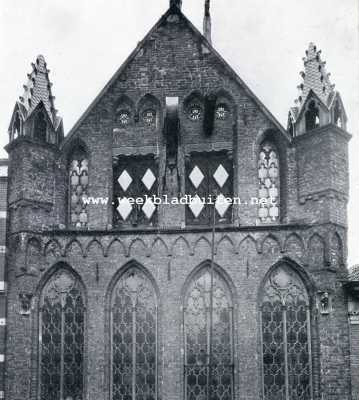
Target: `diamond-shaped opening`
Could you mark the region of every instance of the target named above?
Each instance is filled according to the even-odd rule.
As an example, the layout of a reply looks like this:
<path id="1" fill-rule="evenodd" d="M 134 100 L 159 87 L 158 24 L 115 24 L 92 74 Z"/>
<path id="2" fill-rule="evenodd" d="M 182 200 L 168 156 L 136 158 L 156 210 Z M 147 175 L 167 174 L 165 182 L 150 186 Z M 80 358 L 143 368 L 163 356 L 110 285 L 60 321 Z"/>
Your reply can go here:
<path id="1" fill-rule="evenodd" d="M 213 175 L 213 176 L 220 188 L 224 187 L 223 186 L 226 182 L 229 176 L 229 175 L 221 163 Z"/>
<path id="2" fill-rule="evenodd" d="M 131 203 L 128 198 L 124 197 L 124 198 L 119 199 L 119 204 L 117 208 L 117 210 L 121 216 L 125 222 L 131 213 L 133 208 Z"/>
<path id="3" fill-rule="evenodd" d="M 132 182 L 133 180 L 126 170 L 124 170 L 120 176 L 119 175 L 118 182 L 123 190 L 126 192 L 128 188 Z"/>
<path id="4" fill-rule="evenodd" d="M 216 200 L 215 207 L 219 215 L 223 218 L 229 207 L 230 207 L 231 203 L 223 194 L 220 194 L 217 198 Z"/>
<path id="5" fill-rule="evenodd" d="M 156 178 L 152 171 L 148 168 L 145 174 L 142 179 L 143 184 L 146 186 L 147 190 L 150 190 L 155 182 L 156 180 Z"/>
<path id="6" fill-rule="evenodd" d="M 189 207 L 195 218 L 198 218 L 204 207 L 204 203 L 201 198 L 197 195 L 190 200 Z"/>
<path id="7" fill-rule="evenodd" d="M 156 207 L 152 201 L 152 200 L 148 198 L 145 202 L 142 208 L 142 210 L 147 218 L 148 219 L 150 220 L 152 217 L 156 209 Z"/>
<path id="8" fill-rule="evenodd" d="M 196 189 L 199 187 L 202 182 L 204 178 L 204 176 L 202 172 L 198 167 L 199 166 L 195 166 L 189 176 L 190 179 L 192 183 Z"/>

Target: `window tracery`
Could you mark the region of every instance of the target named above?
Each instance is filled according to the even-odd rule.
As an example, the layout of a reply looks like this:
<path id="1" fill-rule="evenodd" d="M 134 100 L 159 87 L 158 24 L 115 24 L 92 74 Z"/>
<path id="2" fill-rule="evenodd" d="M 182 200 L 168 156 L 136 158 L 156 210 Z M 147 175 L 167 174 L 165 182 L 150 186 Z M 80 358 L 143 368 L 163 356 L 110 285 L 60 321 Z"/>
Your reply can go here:
<path id="1" fill-rule="evenodd" d="M 210 268 L 206 267 L 193 279 L 188 288 L 185 295 L 184 312 L 185 368 L 185 399 L 190 400 L 198 400 L 206 398 L 209 389 L 210 398 L 221 400 L 231 400 L 233 396 L 233 339 L 232 324 L 233 313 L 230 293 L 226 283 L 215 270 L 213 277 L 213 298 L 212 331 L 210 324 L 211 319 L 210 308 L 211 275 Z M 210 355 L 210 335 L 212 339 L 212 351 Z"/>
<path id="2" fill-rule="evenodd" d="M 274 223 L 279 221 L 280 213 L 280 209 L 279 205 L 280 199 L 280 174 L 279 155 L 276 146 L 270 141 L 266 140 L 261 144 L 259 153 L 258 168 L 259 192 L 258 190 L 259 202 L 259 207 L 258 214 L 260 222 L 265 223 Z"/>
<path id="3" fill-rule="evenodd" d="M 263 390 L 264 400 L 312 400 L 312 380 L 309 297 L 306 289 L 301 279 L 292 269 L 285 265 L 275 268 L 265 283 L 263 290 L 263 296 L 261 308 L 262 340 L 263 384 Z"/>
<path id="4" fill-rule="evenodd" d="M 111 400 L 140 400 L 144 399 L 157 400 L 157 303 L 156 294 L 152 284 L 144 273 L 135 267 L 131 267 L 118 281 L 113 291 L 111 305 Z"/>
<path id="5" fill-rule="evenodd" d="M 40 369 L 39 373 L 40 379 L 40 400 L 61 400 L 69 398 L 83 400 L 84 374 L 84 345 L 85 307 L 80 282 L 68 270 L 58 270 L 51 278 L 43 289 L 40 306 L 40 326 L 39 339 Z"/>
<path id="6" fill-rule="evenodd" d="M 88 159 L 84 150 L 80 149 L 76 149 L 71 155 L 69 167 L 69 212 L 70 226 L 76 228 L 86 228 L 88 224 L 88 215 L 87 206 L 84 200 L 88 195 L 88 186 L 89 182 L 88 173 Z"/>

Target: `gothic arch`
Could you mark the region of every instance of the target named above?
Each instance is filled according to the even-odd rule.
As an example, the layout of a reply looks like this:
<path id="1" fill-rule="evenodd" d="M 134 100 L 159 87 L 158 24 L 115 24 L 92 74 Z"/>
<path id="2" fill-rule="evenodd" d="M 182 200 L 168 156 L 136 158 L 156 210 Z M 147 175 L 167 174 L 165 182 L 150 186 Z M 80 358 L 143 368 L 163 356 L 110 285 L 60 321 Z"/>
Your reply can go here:
<path id="1" fill-rule="evenodd" d="M 313 398 L 313 383 L 312 330 L 312 307 L 310 281 L 306 273 L 296 264 L 288 259 L 283 259 L 270 268 L 262 282 L 258 293 L 261 334 L 262 384 L 263 400 L 270 400 L 280 398 Z"/>
<path id="2" fill-rule="evenodd" d="M 85 287 L 81 278 L 68 263 L 58 262 L 46 272 L 37 286 L 35 298 L 38 313 L 34 314 L 34 326 L 38 326 L 33 332 L 33 342 L 37 345 L 33 352 L 39 356 L 33 358 L 37 365 L 33 370 L 37 372 L 39 387 L 38 398 L 42 400 L 65 398 L 72 396 L 81 398 L 85 395 L 86 355 L 87 340 L 86 336 L 87 318 L 86 314 L 87 302 L 87 296 Z"/>
<path id="3" fill-rule="evenodd" d="M 325 240 L 317 233 L 315 233 L 309 238 L 307 246 L 308 252 L 308 265 L 311 267 L 323 267 L 325 262 L 325 258 L 326 247 Z"/>
<path id="4" fill-rule="evenodd" d="M 221 88 L 215 92 L 216 100 L 216 109 L 222 104 L 226 105 L 228 108 L 229 116 L 230 116 L 229 120 L 231 121 L 235 121 L 236 120 L 238 111 L 237 110 L 237 106 L 233 96 L 230 92 L 223 88 Z"/>
<path id="5" fill-rule="evenodd" d="M 10 137 L 10 141 L 14 140 L 19 137 L 22 136 L 23 136 L 23 118 L 22 118 L 19 110 L 18 110 L 16 111 L 15 111 L 13 119 L 11 126 Z"/>
<path id="6" fill-rule="evenodd" d="M 133 124 L 135 117 L 136 112 L 135 105 L 134 101 L 129 97 L 128 96 L 123 94 L 115 103 L 114 108 L 114 118 L 117 123 L 119 123 L 124 126 Z"/>
<path id="7" fill-rule="evenodd" d="M 282 252 L 283 248 L 279 238 L 272 234 L 267 234 L 269 235 L 265 236 L 261 244 L 260 251 L 263 255 L 270 248 L 275 249 L 277 246 L 278 250 L 279 251 L 271 251 L 272 254 L 278 254 Z"/>
<path id="8" fill-rule="evenodd" d="M 141 238 L 137 237 L 138 238 L 133 239 L 130 244 L 128 248 L 127 258 L 128 256 L 129 258 L 132 254 L 132 250 L 137 244 L 143 247 L 144 252 L 147 257 L 149 253 L 148 248 L 145 242 Z M 136 255 L 135 253 L 134 255 Z"/>
<path id="9" fill-rule="evenodd" d="M 57 257 L 61 257 L 62 251 L 62 249 L 60 243 L 55 239 L 51 239 L 45 244 L 43 254 L 46 258 L 49 254 L 53 253 L 55 257 L 56 256 L 56 252 L 58 253 Z"/>
<path id="10" fill-rule="evenodd" d="M 236 287 L 232 279 L 225 269 L 215 262 L 213 264 L 214 270 L 224 281 L 227 286 L 229 291 L 230 291 L 231 297 L 232 306 L 235 307 L 237 300 L 237 292 Z M 183 302 L 185 297 L 185 296 L 189 286 L 192 280 L 201 273 L 201 271 L 207 268 L 210 268 L 211 264 L 211 260 L 207 259 L 195 267 L 189 274 L 186 279 L 184 283 L 181 292 L 181 297 Z"/>
<path id="11" fill-rule="evenodd" d="M 309 131 L 318 128 L 320 125 L 320 106 L 319 108 L 318 102 L 313 99 L 308 102 L 308 103 L 306 107 L 305 116 L 305 127 L 306 131 Z"/>
<path id="12" fill-rule="evenodd" d="M 88 196 L 90 163 L 88 147 L 86 145 L 82 140 L 78 139 L 72 142 L 71 148 L 65 153 L 67 170 L 67 217 L 68 225 L 74 228 L 83 228 L 87 227 L 88 221 L 88 212 L 87 207 L 82 198 Z"/>
<path id="13" fill-rule="evenodd" d="M 129 254 L 128 253 L 125 245 L 120 239 L 116 238 L 112 240 L 105 251 L 105 257 L 107 257 L 110 253 L 111 249 L 116 246 L 116 244 L 120 245 L 121 249 L 122 248 L 124 256 L 125 255 Z"/>
<path id="14" fill-rule="evenodd" d="M 223 235 L 216 244 L 215 247 L 215 254 L 217 254 L 219 249 L 221 245 L 225 245 L 230 246 L 232 252 L 235 252 L 235 247 L 233 241 L 230 236 L 226 235 Z"/>
<path id="15" fill-rule="evenodd" d="M 107 292 L 106 330 L 108 334 L 107 345 L 108 362 L 110 399 L 118 393 L 124 393 L 131 397 L 137 386 L 138 396 L 148 396 L 154 398 L 157 391 L 159 365 L 158 360 L 158 324 L 159 292 L 156 284 L 152 276 L 147 269 L 135 261 L 132 260 L 120 268 L 110 282 Z M 134 358 L 132 351 L 133 343 L 136 343 L 136 358 Z M 130 382 L 125 385 L 122 380 L 129 376 Z M 139 375 L 143 375 L 143 381 L 138 385 Z M 129 355 L 124 362 L 125 354 Z M 126 324 L 128 317 L 131 322 Z M 126 362 L 126 368 L 123 367 Z"/>
<path id="16" fill-rule="evenodd" d="M 287 145 L 282 136 L 280 136 L 278 131 L 272 129 L 268 129 L 259 133 L 257 137 L 256 146 L 258 185 L 258 199 L 267 199 L 267 203 L 260 203 L 258 209 L 258 218 L 261 223 L 279 223 L 283 218 L 285 209 L 286 163 Z"/>
<path id="17" fill-rule="evenodd" d="M 241 240 L 238 246 L 238 248 L 237 253 L 241 254 L 242 250 L 243 249 L 252 247 L 256 255 L 258 252 L 257 243 L 255 239 L 250 235 L 248 235 L 243 239 Z"/>
<path id="18" fill-rule="evenodd" d="M 98 249 L 99 249 L 101 253 L 105 258 L 105 250 L 101 242 L 96 238 L 95 238 L 91 240 L 86 247 L 85 253 L 86 257 L 88 255 L 90 251 L 93 246 Z"/>
<path id="19" fill-rule="evenodd" d="M 344 264 L 343 263 L 343 243 L 341 237 L 338 233 L 339 232 L 335 232 L 331 235 L 330 244 L 331 253 L 330 256 L 331 260 L 331 264 L 335 267 L 339 267 Z"/>
<path id="20" fill-rule="evenodd" d="M 211 382 L 211 392 L 219 399 L 234 399 L 234 333 L 233 292 L 226 274 L 217 265 L 213 263 L 213 302 L 211 303 L 211 265 L 210 261 L 205 261 L 193 270 L 186 280 L 182 290 L 183 312 L 184 372 L 184 380 L 185 398 L 196 399 L 201 399 L 206 393 L 207 382 Z M 210 336 L 213 338 L 212 344 L 208 345 Z M 209 326 L 208 321 L 213 321 Z M 214 305 L 211 310 L 210 304 Z"/>
<path id="21" fill-rule="evenodd" d="M 303 239 L 296 233 L 292 233 L 286 238 L 285 242 L 284 249 L 288 254 L 293 255 L 299 258 L 303 258 L 304 254 L 305 247 Z"/>
<path id="22" fill-rule="evenodd" d="M 297 274 L 303 282 L 308 293 L 310 301 L 313 302 L 315 291 L 315 282 L 304 268 L 294 260 L 289 257 L 285 256 L 280 259 L 270 266 L 259 286 L 258 293 L 259 304 L 262 300 L 264 286 L 275 269 L 279 268 L 283 265 L 286 266 Z"/>
<path id="23" fill-rule="evenodd" d="M 196 252 L 197 247 L 198 248 L 201 243 L 208 245 L 210 251 L 211 249 L 211 243 L 208 238 L 204 237 L 206 236 L 202 236 L 198 239 L 197 239 L 193 246 L 192 252 L 193 256 Z"/>
<path id="24" fill-rule="evenodd" d="M 185 244 L 184 245 L 187 249 L 188 253 L 191 253 L 191 249 L 189 244 L 187 240 L 182 236 L 180 236 L 176 238 L 176 239 L 173 243 L 171 247 L 171 255 L 173 255 L 175 251 L 177 244 L 181 243 Z"/>
<path id="25" fill-rule="evenodd" d="M 44 269 L 44 266 L 40 264 L 43 263 L 42 254 L 42 247 L 41 242 L 37 237 L 32 237 L 27 241 L 26 248 L 26 257 L 25 261 L 26 265 L 25 268 L 27 272 L 32 275 L 37 275 L 39 271 Z"/>
<path id="26" fill-rule="evenodd" d="M 161 104 L 158 98 L 153 95 L 148 93 L 141 98 L 138 102 L 137 107 L 137 114 L 140 121 L 142 125 L 147 126 L 151 126 L 155 128 L 159 126 L 159 122 L 161 117 L 161 108 L 162 110 Z"/>
<path id="27" fill-rule="evenodd" d="M 156 248 L 163 249 L 166 255 L 168 256 L 170 255 L 168 247 L 165 241 L 160 237 L 156 237 L 153 241 L 151 245 L 151 249 L 152 255 L 156 253 L 154 251 Z"/>
<path id="28" fill-rule="evenodd" d="M 40 103 L 38 107 L 39 108 L 37 112 L 35 113 L 33 121 L 33 138 L 42 142 L 47 142 L 48 138 L 49 123 L 46 111 L 43 105 L 43 103 Z"/>
<path id="29" fill-rule="evenodd" d="M 70 255 L 72 250 L 72 249 L 77 247 L 83 257 L 85 257 L 85 252 L 84 252 L 82 244 L 76 239 L 72 239 L 65 247 L 63 256 L 65 257 Z"/>
<path id="30" fill-rule="evenodd" d="M 183 109 L 184 113 L 186 113 L 188 117 L 194 121 L 199 121 L 203 120 L 204 116 L 204 98 L 202 94 L 199 90 L 194 90 L 187 96 L 185 98 L 183 102 Z M 200 114 L 196 113 L 196 118 L 193 112 L 192 112 L 194 108 L 198 109 Z M 191 117 L 192 113 L 194 115 Z"/>

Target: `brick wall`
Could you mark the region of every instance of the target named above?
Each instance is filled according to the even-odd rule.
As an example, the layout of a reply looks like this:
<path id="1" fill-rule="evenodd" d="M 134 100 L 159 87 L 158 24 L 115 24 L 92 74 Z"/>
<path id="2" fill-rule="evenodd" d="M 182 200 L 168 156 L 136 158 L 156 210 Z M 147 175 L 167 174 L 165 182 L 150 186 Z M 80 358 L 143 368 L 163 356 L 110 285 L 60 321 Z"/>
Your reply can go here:
<path id="1" fill-rule="evenodd" d="M 111 197 L 113 183 L 112 156 L 123 155 L 154 154 L 158 160 L 160 173 L 158 179 L 164 195 L 163 177 L 174 173 L 173 179 L 166 179 L 166 190 L 171 193 L 179 177 L 181 193 L 185 193 L 185 159 L 191 151 L 227 150 L 232 153 L 234 168 L 234 193 L 246 198 L 258 195 L 257 161 L 259 144 L 269 131 L 281 152 L 282 223 L 271 226 L 258 226 L 256 206 L 234 207 L 234 224 L 223 228 L 217 233 L 215 263 L 228 275 L 234 286 L 235 391 L 237 400 L 258 400 L 261 390 L 261 363 L 258 294 L 262 281 L 272 266 L 282 259 L 300 272 L 305 279 L 311 299 L 312 326 L 313 384 L 315 399 L 350 400 L 349 343 L 346 303 L 340 281 L 346 274 L 346 207 L 347 185 L 341 183 L 347 174 L 346 141 L 337 139 L 339 132 L 330 126 L 311 133 L 316 148 L 308 158 L 303 157 L 314 144 L 301 141 L 292 141 L 249 90 L 180 15 L 168 13 L 143 42 L 72 131 L 59 152 L 52 146 L 37 146 L 29 140 L 21 138 L 8 147 L 10 158 L 9 204 L 10 210 L 8 270 L 8 331 L 6 366 L 6 391 L 8 400 L 36 399 L 38 387 L 38 313 L 39 289 L 58 262 L 65 262 L 79 274 L 85 286 L 87 301 L 86 356 L 86 397 L 91 400 L 108 398 L 109 384 L 108 362 L 109 352 L 107 291 L 115 275 L 133 259 L 149 271 L 159 289 L 160 299 L 159 340 L 160 368 L 160 398 L 172 400 L 183 398 L 183 361 L 182 302 L 181 291 L 187 278 L 194 269 L 210 258 L 210 227 L 193 228 L 185 225 L 185 206 L 178 205 L 159 209 L 159 226 L 153 229 L 112 230 L 112 205 L 89 205 L 89 230 L 81 232 L 66 229 L 67 213 L 66 185 L 68 156 L 77 143 L 82 143 L 89 153 L 89 192 L 90 196 Z M 185 108 L 186 100 L 194 91 L 202 96 L 213 92 L 225 97 L 231 108 L 231 118 L 223 123 L 216 123 L 212 137 L 204 137 L 201 124 L 189 120 Z M 115 114 L 123 95 L 130 98 L 135 115 L 140 109 L 141 101 L 148 92 L 159 102 L 160 115 L 157 127 L 150 129 L 135 121 L 126 129 L 119 127 Z M 166 154 L 163 126 L 166 97 L 179 97 L 180 134 L 177 169 L 170 173 L 166 166 Z M 333 300 L 333 312 L 326 316 L 317 311 L 317 291 L 329 292 Z M 30 315 L 19 313 L 20 298 L 27 295 L 32 298 Z M 328 180 L 335 168 L 339 173 L 337 180 Z M 322 196 L 310 198 L 320 187 Z M 331 193 L 334 189 L 340 194 L 333 197 Z"/>

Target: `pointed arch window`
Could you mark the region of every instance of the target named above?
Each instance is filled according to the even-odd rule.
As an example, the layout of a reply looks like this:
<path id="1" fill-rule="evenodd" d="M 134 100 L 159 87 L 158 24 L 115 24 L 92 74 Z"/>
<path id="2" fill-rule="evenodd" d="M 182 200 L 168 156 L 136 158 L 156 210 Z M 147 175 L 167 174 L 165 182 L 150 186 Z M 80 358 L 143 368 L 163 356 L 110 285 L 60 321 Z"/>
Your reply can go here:
<path id="1" fill-rule="evenodd" d="M 36 116 L 35 115 L 34 128 L 34 138 L 40 141 L 45 142 L 46 142 L 47 138 L 47 122 L 45 116 L 43 112 L 38 112 Z"/>
<path id="2" fill-rule="evenodd" d="M 334 111 L 334 122 L 338 127 L 343 128 L 343 123 L 342 110 L 339 101 L 337 100 L 335 104 Z"/>
<path id="3" fill-rule="evenodd" d="M 39 334 L 40 376 L 40 400 L 61 400 L 69 398 L 79 400 L 83 399 L 84 377 L 84 346 L 85 308 L 81 285 L 78 279 L 66 270 L 58 270 L 51 278 L 43 289 L 40 304 L 40 329 Z"/>
<path id="4" fill-rule="evenodd" d="M 111 302 L 111 400 L 140 400 L 144 399 L 151 400 L 157 400 L 157 302 L 156 293 L 152 284 L 148 278 L 141 270 L 134 266 L 129 269 L 119 280 L 113 290 Z"/>
<path id="5" fill-rule="evenodd" d="M 22 121 L 18 111 L 17 111 L 15 115 L 15 116 L 12 127 L 12 138 L 10 139 L 14 140 L 20 136 L 22 135 Z"/>
<path id="6" fill-rule="evenodd" d="M 319 112 L 319 108 L 316 105 L 315 101 L 311 101 L 305 114 L 306 131 L 309 131 L 314 129 L 320 126 Z"/>
<path id="7" fill-rule="evenodd" d="M 88 158 L 84 149 L 81 147 L 72 152 L 69 162 L 69 188 L 68 193 L 69 201 L 69 225 L 74 228 L 86 228 L 88 224 L 88 215 L 87 206 L 83 200 L 88 196 L 88 186 L 89 182 L 88 173 Z"/>
<path id="8" fill-rule="evenodd" d="M 275 268 L 265 283 L 263 290 L 263 295 L 261 307 L 262 347 L 263 377 L 263 400 L 312 400 L 312 375 L 310 319 L 309 297 L 306 289 L 300 277 L 287 265 L 281 265 Z"/>
<path id="9" fill-rule="evenodd" d="M 260 147 L 258 165 L 258 176 L 259 188 L 258 192 L 259 202 L 258 216 L 261 223 L 275 223 L 279 221 L 280 217 L 280 169 L 279 154 L 276 146 L 271 141 L 265 140 Z"/>
<path id="10" fill-rule="evenodd" d="M 233 311 L 231 297 L 227 284 L 215 270 L 213 277 L 213 303 L 212 326 L 211 331 L 211 313 L 210 309 L 211 275 L 210 267 L 206 267 L 192 280 L 186 292 L 184 303 L 184 331 L 185 353 L 184 363 L 185 395 L 186 400 L 198 400 L 206 398 L 209 391 L 211 399 L 230 400 L 234 398 L 233 389 L 233 331 L 232 327 Z M 212 336 L 212 347 L 209 341 Z M 213 350 L 210 354 L 210 345 Z"/>

